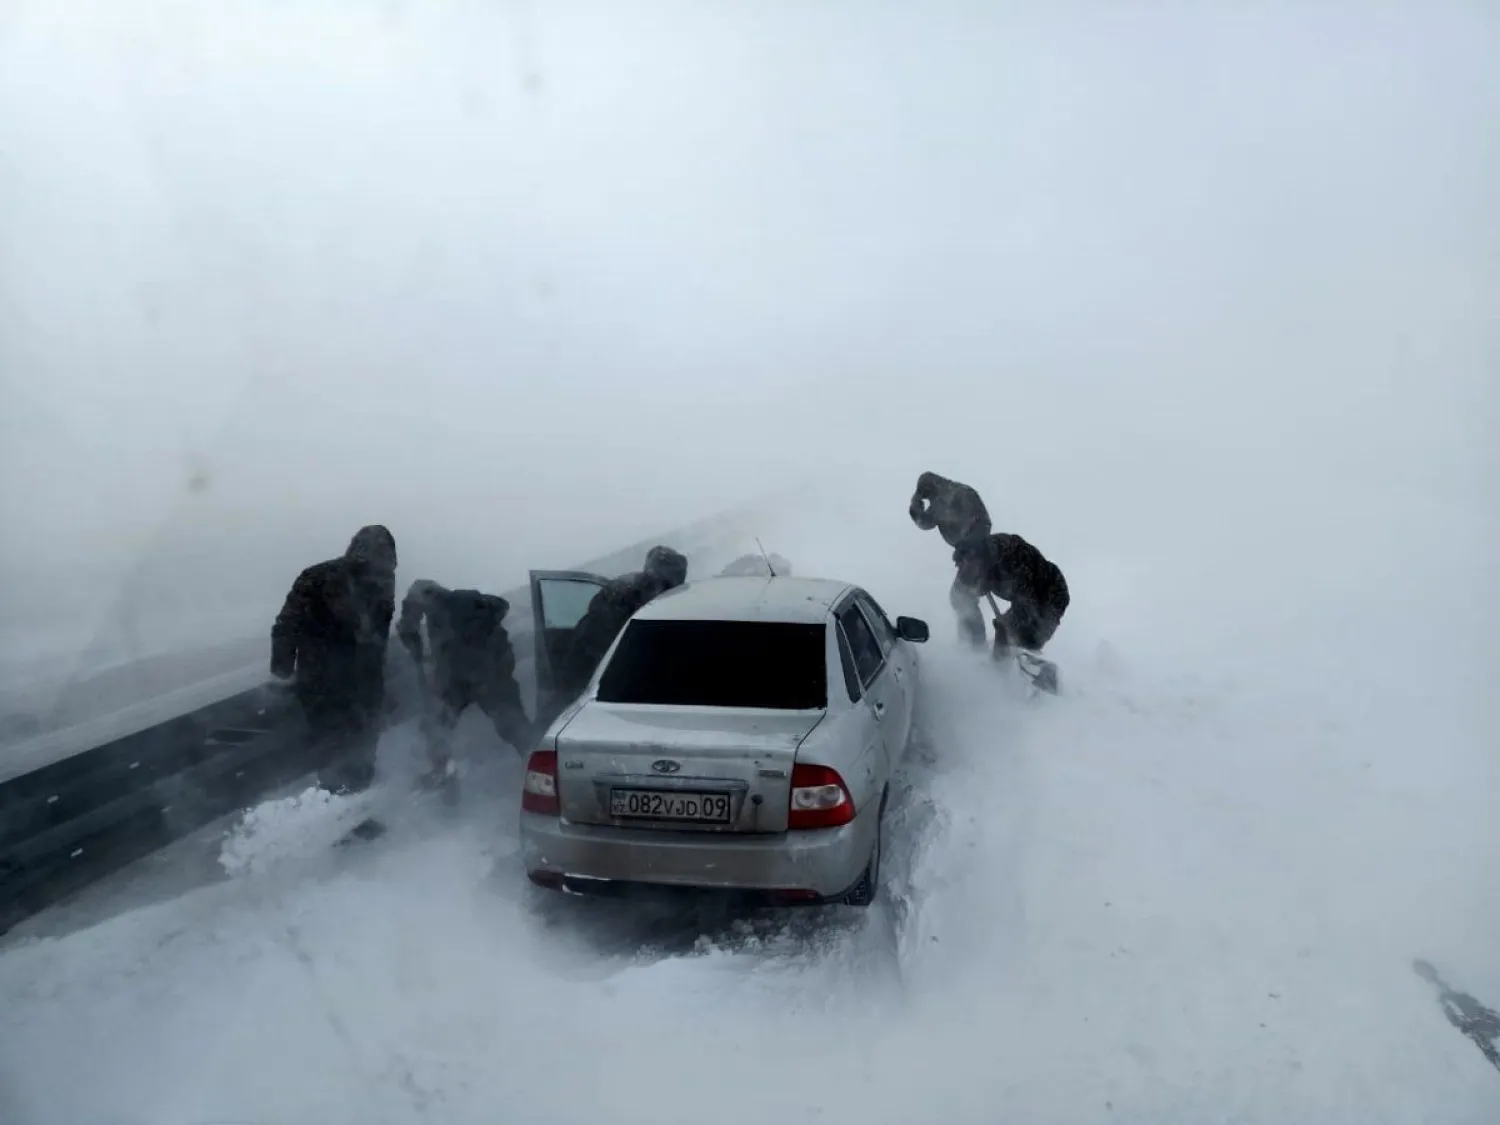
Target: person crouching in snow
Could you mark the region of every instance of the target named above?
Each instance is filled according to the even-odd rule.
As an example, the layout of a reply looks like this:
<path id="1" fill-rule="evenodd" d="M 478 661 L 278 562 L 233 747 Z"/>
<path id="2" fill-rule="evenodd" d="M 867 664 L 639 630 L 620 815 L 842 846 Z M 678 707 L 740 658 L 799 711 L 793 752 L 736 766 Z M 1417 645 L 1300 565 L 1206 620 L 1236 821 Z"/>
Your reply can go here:
<path id="1" fill-rule="evenodd" d="M 1038 653 L 1053 636 L 1071 600 L 1066 581 L 1060 569 L 1020 535 L 999 533 L 965 539 L 954 548 L 953 559 L 958 568 L 959 582 L 982 597 L 991 596 L 1011 603 L 1008 610 L 993 620 L 995 631 L 993 655 L 998 659 L 1008 655 L 1013 647 Z"/>
<path id="2" fill-rule="evenodd" d="M 452 775 L 451 738 L 459 717 L 473 703 L 489 717 L 499 737 L 520 754 L 529 752 L 532 732 L 515 676 L 515 656 L 508 633 L 502 624 L 510 608 L 507 599 L 473 590 L 449 590 L 433 581 L 420 579 L 412 583 L 403 601 L 397 635 L 417 666 L 425 695 L 422 724 L 432 770 L 427 779 L 431 783 L 442 782 Z M 422 625 L 425 618 L 430 646 L 430 668 L 424 647 Z"/>

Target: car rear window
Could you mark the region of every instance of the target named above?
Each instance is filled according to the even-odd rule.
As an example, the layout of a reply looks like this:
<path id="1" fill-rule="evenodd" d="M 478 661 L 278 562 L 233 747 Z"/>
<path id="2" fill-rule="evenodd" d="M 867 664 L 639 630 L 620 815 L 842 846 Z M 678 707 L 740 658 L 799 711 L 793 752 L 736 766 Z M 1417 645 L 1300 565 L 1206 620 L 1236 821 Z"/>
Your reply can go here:
<path id="1" fill-rule="evenodd" d="M 631 620 L 602 675 L 597 695 L 601 702 L 785 710 L 821 709 L 828 705 L 824 624 L 757 622 Z"/>

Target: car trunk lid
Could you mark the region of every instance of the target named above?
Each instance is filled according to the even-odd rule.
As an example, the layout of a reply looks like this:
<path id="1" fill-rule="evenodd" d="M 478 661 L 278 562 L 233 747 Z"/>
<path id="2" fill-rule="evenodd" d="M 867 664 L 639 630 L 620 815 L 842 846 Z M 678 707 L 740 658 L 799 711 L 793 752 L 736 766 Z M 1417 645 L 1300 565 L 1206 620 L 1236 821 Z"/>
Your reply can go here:
<path id="1" fill-rule="evenodd" d="M 791 776 L 797 748 L 823 718 L 826 712 L 599 703 L 589 701 L 557 736 L 558 786 L 562 817 L 575 823 L 703 832 L 773 833 L 786 831 Z"/>

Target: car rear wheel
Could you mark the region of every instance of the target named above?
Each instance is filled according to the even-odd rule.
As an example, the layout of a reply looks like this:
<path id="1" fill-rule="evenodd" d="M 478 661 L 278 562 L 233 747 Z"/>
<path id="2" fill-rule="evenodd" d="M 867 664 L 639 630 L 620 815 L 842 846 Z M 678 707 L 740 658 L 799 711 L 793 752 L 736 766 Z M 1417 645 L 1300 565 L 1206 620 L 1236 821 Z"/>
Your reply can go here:
<path id="1" fill-rule="evenodd" d="M 872 905 L 878 893 L 881 861 L 883 846 L 883 820 L 887 794 L 883 794 L 873 848 L 867 866 L 857 882 L 846 894 L 843 901 L 848 905 L 864 908 Z"/>

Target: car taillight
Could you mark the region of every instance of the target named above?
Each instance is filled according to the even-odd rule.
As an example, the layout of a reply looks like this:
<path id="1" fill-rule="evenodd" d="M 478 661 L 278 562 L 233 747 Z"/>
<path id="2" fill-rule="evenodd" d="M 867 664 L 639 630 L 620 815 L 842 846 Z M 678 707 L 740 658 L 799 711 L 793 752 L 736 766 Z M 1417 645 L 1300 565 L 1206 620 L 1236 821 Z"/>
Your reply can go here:
<path id="1" fill-rule="evenodd" d="M 523 787 L 522 804 L 523 811 L 545 815 L 560 815 L 556 781 L 557 769 L 557 756 L 554 750 L 540 749 L 532 752 L 528 760 Z"/>
<path id="2" fill-rule="evenodd" d="M 850 794 L 838 772 L 826 766 L 806 764 L 795 764 L 792 772 L 788 819 L 788 829 L 812 829 L 834 827 L 849 823 L 855 816 L 855 808 Z"/>

